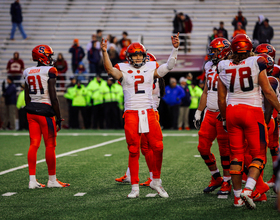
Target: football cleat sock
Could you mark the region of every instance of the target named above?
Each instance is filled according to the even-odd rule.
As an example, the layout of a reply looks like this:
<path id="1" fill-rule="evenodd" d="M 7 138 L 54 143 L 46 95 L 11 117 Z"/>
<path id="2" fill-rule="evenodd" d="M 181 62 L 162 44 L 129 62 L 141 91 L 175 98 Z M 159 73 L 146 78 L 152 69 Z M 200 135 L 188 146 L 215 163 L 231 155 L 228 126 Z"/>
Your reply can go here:
<path id="1" fill-rule="evenodd" d="M 36 182 L 36 177 L 37 176 L 33 175 L 28 176 L 30 177 L 30 182 Z"/>
<path id="2" fill-rule="evenodd" d="M 242 189 L 238 190 L 234 190 L 233 188 L 233 190 L 235 197 L 239 198 L 242 191 Z"/>
<path id="3" fill-rule="evenodd" d="M 56 175 L 49 175 L 49 180 L 53 182 L 56 181 Z"/>
<path id="4" fill-rule="evenodd" d="M 256 184 L 256 180 L 254 178 L 250 177 L 248 177 L 247 180 L 245 187 L 245 188 L 253 190 Z"/>
<path id="5" fill-rule="evenodd" d="M 223 176 L 224 183 L 225 182 L 226 182 L 230 180 L 231 180 L 231 176 Z"/>

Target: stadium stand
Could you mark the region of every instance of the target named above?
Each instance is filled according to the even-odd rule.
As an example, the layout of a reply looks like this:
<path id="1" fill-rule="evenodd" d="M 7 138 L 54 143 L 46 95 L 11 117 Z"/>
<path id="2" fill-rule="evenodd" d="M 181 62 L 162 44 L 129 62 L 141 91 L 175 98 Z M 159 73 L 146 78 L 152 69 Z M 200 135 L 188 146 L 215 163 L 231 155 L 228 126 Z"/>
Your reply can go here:
<path id="1" fill-rule="evenodd" d="M 219 0 L 221 1 L 207 0 L 202 1 L 196 0 L 178 0 L 174 1 L 166 0 L 144 0 L 140 1 L 120 0 L 93 0 L 24 0 L 20 1 L 22 7 L 24 20 L 23 24 L 25 31 L 31 39 L 23 40 L 18 30 L 16 32 L 15 41 L 10 41 L 9 37 L 11 29 L 11 21 L 9 12 L 12 1 L 8 0 L 0 0 L 0 21 L 1 25 L 0 34 L 0 81 L 6 77 L 6 65 L 14 52 L 18 51 L 26 66 L 28 67 L 35 64 L 31 61 L 31 51 L 33 47 L 39 44 L 48 44 L 55 50 L 56 54 L 62 52 L 69 65 L 71 56 L 68 52 L 74 38 L 79 38 L 81 46 L 85 49 L 86 45 L 90 40 L 92 35 L 98 29 L 102 29 L 104 38 L 109 34 L 116 36 L 120 39 L 122 31 L 128 31 L 130 39 L 134 42 L 142 38 L 144 44 L 149 51 L 156 55 L 166 55 L 170 53 L 171 46 L 170 41 L 170 36 L 172 32 L 172 21 L 174 17 L 173 9 L 188 14 L 192 20 L 193 24 L 193 30 L 190 36 L 190 50 L 189 55 L 203 55 L 206 53 L 207 37 L 212 31 L 213 27 L 218 27 L 220 21 L 224 21 L 225 27 L 228 31 L 230 37 L 234 31 L 231 22 L 239 9 L 243 10 L 243 15 L 248 19 L 247 32 L 251 38 L 258 15 L 262 14 L 270 19 L 270 24 L 274 29 L 274 37 L 271 44 L 280 52 L 280 45 L 279 0 L 241 0 L 235 1 Z M 86 58 L 84 58 L 84 62 L 88 67 Z M 276 61 L 280 57 L 278 51 Z M 178 54 L 184 54 L 183 49 Z M 71 67 L 68 72 L 71 76 Z"/>

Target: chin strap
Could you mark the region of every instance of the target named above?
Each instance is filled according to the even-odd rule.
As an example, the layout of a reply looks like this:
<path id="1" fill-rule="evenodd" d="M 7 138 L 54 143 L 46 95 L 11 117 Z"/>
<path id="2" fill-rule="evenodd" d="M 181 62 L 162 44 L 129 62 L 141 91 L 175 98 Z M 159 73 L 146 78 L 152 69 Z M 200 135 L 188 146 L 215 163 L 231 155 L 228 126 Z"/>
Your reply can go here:
<path id="1" fill-rule="evenodd" d="M 179 48 L 175 48 L 173 47 L 171 54 L 168 59 L 167 63 L 161 65 L 157 70 L 158 75 L 161 77 L 163 77 L 169 72 L 173 69 L 176 63 L 178 51 Z"/>

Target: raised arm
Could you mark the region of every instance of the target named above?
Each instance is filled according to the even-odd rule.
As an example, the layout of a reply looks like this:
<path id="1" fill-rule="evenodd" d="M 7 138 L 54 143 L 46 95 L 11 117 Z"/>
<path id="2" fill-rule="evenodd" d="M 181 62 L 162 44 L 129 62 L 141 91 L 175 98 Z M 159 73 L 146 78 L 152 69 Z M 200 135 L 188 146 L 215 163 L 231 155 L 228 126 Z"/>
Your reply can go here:
<path id="1" fill-rule="evenodd" d="M 176 63 L 178 51 L 180 43 L 179 38 L 179 31 L 176 36 L 171 36 L 172 43 L 173 47 L 171 54 L 167 62 L 159 66 L 159 68 L 155 70 L 154 74 L 154 78 L 159 78 L 163 77 L 169 72 L 173 69 Z"/>
<path id="2" fill-rule="evenodd" d="M 121 71 L 114 67 L 113 66 L 110 60 L 109 56 L 107 52 L 107 39 L 104 41 L 103 37 L 101 43 L 101 48 L 103 56 L 104 67 L 107 73 L 115 79 L 118 80 L 121 78 L 122 78 L 123 75 Z"/>

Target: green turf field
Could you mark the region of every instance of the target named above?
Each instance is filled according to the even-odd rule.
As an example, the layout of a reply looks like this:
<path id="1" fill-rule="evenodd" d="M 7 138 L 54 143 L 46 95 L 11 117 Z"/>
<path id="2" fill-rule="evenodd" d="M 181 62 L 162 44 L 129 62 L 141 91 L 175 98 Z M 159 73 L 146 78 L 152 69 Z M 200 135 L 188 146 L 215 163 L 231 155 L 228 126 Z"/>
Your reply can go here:
<path id="1" fill-rule="evenodd" d="M 126 199 L 127 194 L 132 190 L 130 185 L 117 183 L 114 179 L 123 175 L 127 169 L 128 159 L 128 153 L 125 140 L 115 140 L 125 136 L 123 131 L 61 130 L 57 138 L 57 146 L 56 151 L 57 155 L 114 140 L 116 142 L 57 158 L 57 176 L 59 180 L 72 184 L 67 188 L 51 188 L 28 190 L 28 168 L 19 169 L 5 174 L 0 175 L 0 219 L 218 219 L 280 219 L 280 214 L 274 209 L 275 199 L 270 196 L 275 194 L 270 190 L 267 194 L 269 200 L 265 203 L 257 203 L 257 209 L 252 211 L 245 208 L 234 208 L 233 203 L 233 194 L 227 199 L 217 199 L 216 191 L 210 194 L 204 194 L 202 190 L 207 186 L 210 179 L 210 174 L 202 159 L 193 155 L 199 155 L 197 148 L 198 137 L 196 131 L 164 131 L 164 153 L 162 173 L 163 186 L 171 198 L 166 199 L 158 197 L 152 198 L 144 197 L 148 194 L 156 192 L 147 187 L 140 187 L 140 197 L 136 199 Z M 27 154 L 29 146 L 29 137 L 26 132 L 18 132 L 15 136 L 12 132 L 0 131 L 0 172 L 27 164 Z M 46 184 L 48 180 L 48 176 L 46 162 L 37 164 L 37 178 L 39 182 Z M 141 154 L 139 176 L 142 183 L 149 175 L 144 158 Z M 272 170 L 271 158 L 269 154 L 268 163 L 265 169 L 264 178 L 266 182 L 271 176 Z M 218 162 L 219 169 L 221 170 L 217 141 L 212 148 Z M 37 156 L 38 161 L 44 159 L 44 146 L 43 140 Z M 8 192 L 17 192 L 9 197 L 1 195 Z M 75 193 L 87 193 L 83 196 L 77 197 Z M 14 156 L 20 152 L 23 156 Z M 112 154 L 112 156 L 103 156 L 106 154 Z"/>

